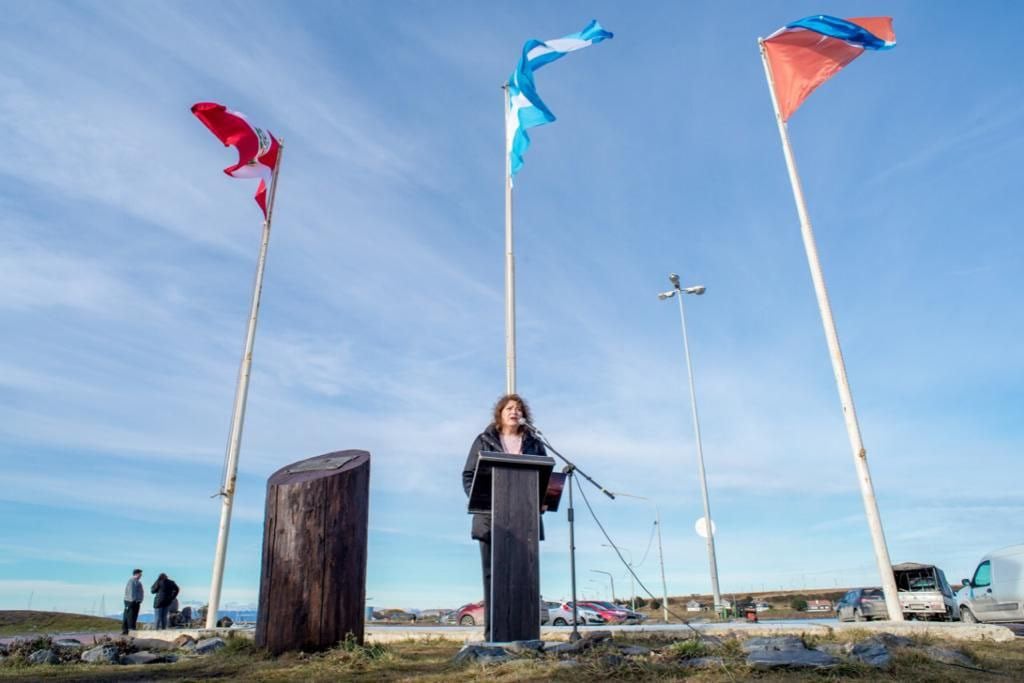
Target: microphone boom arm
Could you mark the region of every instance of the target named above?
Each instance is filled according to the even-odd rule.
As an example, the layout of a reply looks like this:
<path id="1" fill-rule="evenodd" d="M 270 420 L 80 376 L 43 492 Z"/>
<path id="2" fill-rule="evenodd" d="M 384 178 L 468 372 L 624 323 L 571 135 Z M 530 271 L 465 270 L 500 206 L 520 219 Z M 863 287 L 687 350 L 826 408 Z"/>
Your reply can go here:
<path id="1" fill-rule="evenodd" d="M 531 423 L 522 418 L 519 424 L 528 430 L 545 445 L 545 447 L 565 463 L 564 473 L 574 472 L 580 474 L 590 483 L 602 493 L 612 500 L 615 500 L 615 494 L 597 483 L 593 478 L 554 448 L 541 431 Z"/>

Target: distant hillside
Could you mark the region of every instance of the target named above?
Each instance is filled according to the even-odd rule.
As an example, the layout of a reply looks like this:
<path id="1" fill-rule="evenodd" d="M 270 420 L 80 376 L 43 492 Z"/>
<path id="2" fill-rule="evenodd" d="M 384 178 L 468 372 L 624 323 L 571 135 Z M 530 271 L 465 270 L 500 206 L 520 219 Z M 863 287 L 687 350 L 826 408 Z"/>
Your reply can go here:
<path id="1" fill-rule="evenodd" d="M 120 621 L 115 619 L 85 615 L 56 612 L 28 611 L 23 610 L 7 611 L 0 610 L 0 636 L 24 635 L 48 633 L 105 631 L 120 630 Z"/>

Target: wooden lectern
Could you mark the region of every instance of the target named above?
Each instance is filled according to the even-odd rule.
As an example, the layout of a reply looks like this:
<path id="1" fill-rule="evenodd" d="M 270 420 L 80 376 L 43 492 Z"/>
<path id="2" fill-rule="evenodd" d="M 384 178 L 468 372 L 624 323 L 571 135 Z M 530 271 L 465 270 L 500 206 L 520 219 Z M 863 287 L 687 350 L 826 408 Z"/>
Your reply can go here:
<path id="1" fill-rule="evenodd" d="M 539 529 L 541 508 L 555 462 L 550 457 L 489 452 L 480 453 L 472 484 L 468 509 L 470 513 L 491 513 L 491 595 L 485 597 L 485 617 L 490 625 L 491 641 L 498 642 L 540 639 Z"/>

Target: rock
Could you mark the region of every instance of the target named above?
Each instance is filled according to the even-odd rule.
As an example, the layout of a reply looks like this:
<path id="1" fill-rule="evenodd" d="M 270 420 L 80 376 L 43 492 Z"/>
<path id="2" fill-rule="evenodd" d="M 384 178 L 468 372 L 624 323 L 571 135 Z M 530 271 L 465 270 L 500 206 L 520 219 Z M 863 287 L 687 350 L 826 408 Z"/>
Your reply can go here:
<path id="1" fill-rule="evenodd" d="M 121 658 L 120 663 L 128 665 L 132 664 L 139 665 L 162 663 L 167 661 L 167 655 L 163 654 L 159 654 L 147 651 L 138 652 L 126 655 Z"/>
<path id="2" fill-rule="evenodd" d="M 471 662 L 480 663 L 494 663 L 507 661 L 513 658 L 503 647 L 467 644 L 456 655 L 453 659 L 453 664 L 462 664 Z"/>
<path id="3" fill-rule="evenodd" d="M 193 644 L 197 641 L 191 636 L 186 634 L 182 634 L 175 639 L 172 643 L 173 647 L 178 648 L 182 648 L 191 642 Z"/>
<path id="4" fill-rule="evenodd" d="M 190 640 L 181 646 L 179 649 L 180 650 L 187 653 L 194 653 L 196 650 L 196 643 L 194 640 Z"/>
<path id="5" fill-rule="evenodd" d="M 543 650 L 545 643 L 541 640 L 526 640 L 522 641 L 514 641 L 502 644 L 502 646 L 506 651 L 517 654 L 522 654 L 526 652 L 539 652 Z"/>
<path id="6" fill-rule="evenodd" d="M 215 623 L 218 628 L 229 628 L 234 624 L 233 620 L 229 617 L 225 616 L 220 619 Z"/>
<path id="7" fill-rule="evenodd" d="M 172 642 L 156 638 L 134 638 L 131 645 L 140 650 L 155 651 L 168 651 L 175 648 Z"/>
<path id="8" fill-rule="evenodd" d="M 610 667 L 617 667 L 621 665 L 625 660 L 622 656 L 613 654 L 609 654 L 601 657 L 599 661 L 603 666 Z"/>
<path id="9" fill-rule="evenodd" d="M 632 645 L 630 646 L 620 646 L 619 650 L 622 655 L 627 656 L 644 656 L 650 654 L 651 649 L 643 646 Z"/>
<path id="10" fill-rule="evenodd" d="M 966 655 L 960 651 L 937 646 L 930 646 L 923 649 L 924 654 L 933 660 L 949 664 L 963 665 L 971 667 L 974 667 L 974 662 Z"/>
<path id="11" fill-rule="evenodd" d="M 64 638 L 62 639 L 54 640 L 52 644 L 56 647 L 68 649 L 83 648 L 84 646 L 82 642 L 76 639 L 70 638 Z"/>
<path id="12" fill-rule="evenodd" d="M 749 639 L 742 644 L 743 650 L 748 653 L 747 664 L 758 669 L 793 668 L 803 668 L 820 669 L 835 667 L 841 661 L 836 657 L 823 651 L 807 649 L 801 638 L 794 636 L 784 636 L 780 637 L 762 637 Z"/>
<path id="13" fill-rule="evenodd" d="M 699 658 L 688 659 L 680 661 L 679 665 L 686 668 L 704 669 L 721 668 L 725 666 L 723 657 L 697 657 Z"/>
<path id="14" fill-rule="evenodd" d="M 805 649 L 801 650 L 794 649 L 782 650 L 765 650 L 750 652 L 747 657 L 747 664 L 753 668 L 762 670 L 782 668 L 791 669 L 823 669 L 832 668 L 841 663 L 839 659 L 827 653 L 816 650 Z"/>
<path id="15" fill-rule="evenodd" d="M 759 637 L 751 638 L 742 642 L 741 646 L 744 652 L 750 653 L 752 652 L 769 650 L 774 651 L 797 650 L 806 650 L 806 647 L 802 639 L 796 636 L 779 636 L 777 637 Z"/>
<path id="16" fill-rule="evenodd" d="M 195 654 L 208 654 L 218 650 L 226 646 L 226 642 L 222 639 L 217 637 L 200 640 L 196 643 L 195 650 Z"/>
<path id="17" fill-rule="evenodd" d="M 892 663 L 892 656 L 885 644 L 876 639 L 870 639 L 856 643 L 848 652 L 852 658 L 864 664 L 877 668 L 886 668 Z"/>
<path id="18" fill-rule="evenodd" d="M 59 657 L 50 649 L 41 649 L 33 652 L 28 656 L 27 661 L 31 664 L 35 665 L 44 664 L 59 664 Z"/>
<path id="19" fill-rule="evenodd" d="M 118 651 L 116 647 L 109 645 L 100 645 L 82 653 L 81 657 L 82 661 L 89 663 L 108 664 L 119 663 Z"/>
<path id="20" fill-rule="evenodd" d="M 613 639 L 610 631 L 597 631 L 589 631 L 584 633 L 582 640 L 591 642 L 592 643 L 598 643 Z"/>

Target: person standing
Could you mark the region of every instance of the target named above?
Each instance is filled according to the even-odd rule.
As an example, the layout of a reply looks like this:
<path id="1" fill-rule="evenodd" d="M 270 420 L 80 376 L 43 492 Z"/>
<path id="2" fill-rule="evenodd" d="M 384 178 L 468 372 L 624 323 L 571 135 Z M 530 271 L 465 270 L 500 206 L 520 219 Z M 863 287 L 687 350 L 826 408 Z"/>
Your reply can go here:
<path id="1" fill-rule="evenodd" d="M 469 497 L 478 459 L 482 451 L 488 451 L 514 454 L 546 456 L 545 446 L 520 424 L 521 419 L 532 423 L 530 410 L 526 402 L 517 393 L 503 395 L 494 406 L 491 423 L 473 442 L 462 473 L 464 491 Z M 485 605 L 484 610 L 484 641 L 490 641 L 491 632 L 486 603 L 490 597 L 491 571 L 491 515 L 487 513 L 474 513 L 470 537 L 479 542 L 481 555 Z M 542 524 L 540 530 L 540 541 L 544 538 Z"/>
<path id="2" fill-rule="evenodd" d="M 122 635 L 127 635 L 130 630 L 135 630 L 137 625 L 137 619 L 141 603 L 144 598 L 144 589 L 141 582 L 142 570 L 137 568 L 134 569 L 131 577 L 127 582 L 124 593 L 124 609 L 122 623 Z"/>
<path id="3" fill-rule="evenodd" d="M 169 609 L 179 592 L 179 588 L 175 582 L 168 577 L 165 573 L 161 573 L 151 588 L 151 593 L 155 594 L 154 601 L 155 619 L 156 617 L 155 629 L 160 630 L 168 629 L 168 615 Z"/>

